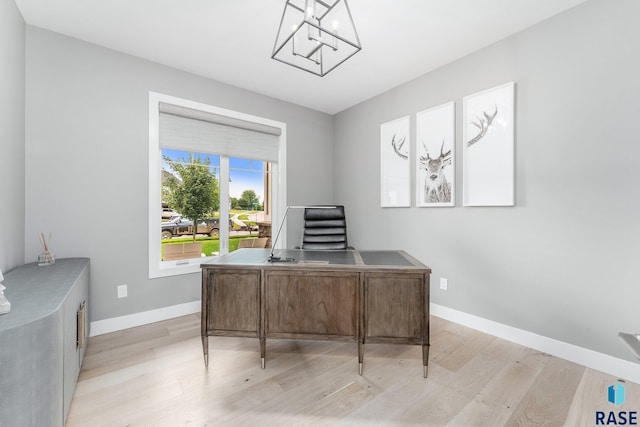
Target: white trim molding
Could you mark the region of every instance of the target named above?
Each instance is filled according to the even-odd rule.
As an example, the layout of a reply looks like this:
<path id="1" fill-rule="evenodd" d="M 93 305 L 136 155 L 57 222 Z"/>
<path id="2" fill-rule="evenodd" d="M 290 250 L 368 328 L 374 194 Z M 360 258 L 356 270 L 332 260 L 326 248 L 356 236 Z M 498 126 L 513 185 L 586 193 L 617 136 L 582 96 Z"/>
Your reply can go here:
<path id="1" fill-rule="evenodd" d="M 580 347 L 547 337 L 499 323 L 436 304 L 430 303 L 430 314 L 494 336 L 546 353 L 596 370 L 601 371 L 625 380 L 640 384 L 640 371 L 638 364 Z"/>
<path id="2" fill-rule="evenodd" d="M 91 322 L 90 327 L 90 335 L 91 337 L 105 334 L 130 328 L 187 315 L 201 312 L 201 300 L 191 302 L 147 311 L 118 317 Z"/>

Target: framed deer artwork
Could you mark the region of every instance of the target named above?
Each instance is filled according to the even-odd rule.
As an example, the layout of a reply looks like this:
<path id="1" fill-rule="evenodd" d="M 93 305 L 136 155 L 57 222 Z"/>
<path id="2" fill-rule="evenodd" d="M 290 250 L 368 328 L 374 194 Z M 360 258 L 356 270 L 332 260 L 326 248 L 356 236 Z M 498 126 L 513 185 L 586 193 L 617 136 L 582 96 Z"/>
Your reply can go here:
<path id="1" fill-rule="evenodd" d="M 514 206 L 514 196 L 514 82 L 510 82 L 463 98 L 463 206 Z"/>
<path id="2" fill-rule="evenodd" d="M 455 105 L 453 101 L 445 104 L 417 113 L 416 174 L 416 207 L 432 207 L 455 206 Z"/>
<path id="3" fill-rule="evenodd" d="M 410 136 L 410 117 L 406 116 L 396 120 L 381 124 L 380 130 L 381 176 L 381 207 L 410 207 L 410 169 L 409 158 Z"/>

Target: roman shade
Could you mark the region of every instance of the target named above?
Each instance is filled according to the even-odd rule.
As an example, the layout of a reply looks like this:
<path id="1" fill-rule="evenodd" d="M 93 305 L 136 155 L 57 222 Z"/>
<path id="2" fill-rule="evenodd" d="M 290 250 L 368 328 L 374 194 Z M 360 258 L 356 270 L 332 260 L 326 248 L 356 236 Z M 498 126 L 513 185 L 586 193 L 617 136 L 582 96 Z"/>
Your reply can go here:
<path id="1" fill-rule="evenodd" d="M 227 116 L 188 108 L 166 103 L 159 102 L 159 143 L 161 148 L 171 148 L 201 153 L 207 153 L 274 162 L 278 162 L 278 146 L 281 133 L 280 128 Z"/>

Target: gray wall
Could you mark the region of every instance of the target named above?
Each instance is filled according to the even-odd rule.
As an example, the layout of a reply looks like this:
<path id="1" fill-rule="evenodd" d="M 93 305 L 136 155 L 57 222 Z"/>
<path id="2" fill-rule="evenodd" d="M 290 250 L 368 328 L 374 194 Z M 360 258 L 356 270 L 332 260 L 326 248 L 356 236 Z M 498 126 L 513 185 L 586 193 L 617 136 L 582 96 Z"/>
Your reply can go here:
<path id="1" fill-rule="evenodd" d="M 24 195 L 25 183 L 25 152 L 24 148 L 25 130 L 25 23 L 13 0 L 0 1 L 0 59 L 0 209 L 2 221 L 0 228 L 0 268 L 5 272 L 24 263 L 25 201 Z"/>
<path id="2" fill-rule="evenodd" d="M 195 274 L 148 280 L 148 91 L 154 91 L 281 121 L 287 123 L 288 199 L 289 203 L 306 203 L 310 194 L 323 203 L 333 200 L 332 185 L 318 176 L 332 177 L 332 158 L 333 122 L 331 116 L 226 85 L 27 25 L 26 52 L 27 67 L 26 124 L 26 261 L 34 261 L 41 250 L 38 241 L 39 232 L 52 233 L 51 246 L 57 257 L 91 257 L 91 320 L 95 321 L 198 300 L 200 296 L 200 276 Z M 116 285 L 129 284 L 129 298 L 116 299 Z"/>
<path id="3" fill-rule="evenodd" d="M 351 243 L 360 248 L 404 248 L 432 268 L 431 302 L 623 359 L 633 359 L 616 334 L 640 330 L 640 218 L 640 143 L 640 29 L 637 25 L 640 3 L 634 0 L 595 0 L 589 2 L 343 112 L 335 116 L 335 138 L 334 191 L 337 202 L 346 204 Z M 415 143 L 415 113 L 452 100 L 456 101 L 457 195 L 456 208 L 380 208 L 379 124 L 410 114 Z M 516 81 L 516 207 L 462 207 L 462 97 L 510 81 Z M 449 291 L 439 291 L 439 277 L 449 278 Z"/>
<path id="4" fill-rule="evenodd" d="M 198 300 L 198 275 L 147 280 L 147 95 L 152 90 L 286 122 L 288 126 L 288 202 L 292 204 L 317 203 L 344 203 L 347 207 L 351 243 L 360 248 L 404 248 L 433 268 L 432 302 L 631 361 L 629 353 L 616 337 L 618 331 L 637 331 L 640 321 L 637 313 L 640 241 L 638 173 L 640 97 L 640 32 L 633 19 L 640 15 L 640 4 L 633 0 L 594 0 L 348 110 L 335 118 L 39 29 L 27 27 L 26 52 L 26 193 L 24 189 L 22 108 L 24 24 L 12 2 L 3 2 L 0 11 L 0 52 L 17 60 L 0 63 L 1 107 L 13 118 L 1 127 L 0 186 L 5 224 L 0 242 L 0 266 L 6 268 L 34 260 L 39 252 L 38 232 L 53 233 L 52 246 L 58 257 L 85 256 L 92 258 L 92 321 Z M 465 208 L 461 206 L 462 187 L 458 185 L 457 208 L 379 208 L 379 124 L 411 113 L 415 139 L 415 113 L 450 100 L 457 101 L 457 182 L 461 183 L 461 97 L 509 81 L 516 81 L 516 208 Z M 116 285 L 129 284 L 129 298 L 116 300 Z M 450 291 L 441 292 L 436 284 L 441 276 L 449 278 Z M 291 232 L 289 245 L 298 238 Z"/>

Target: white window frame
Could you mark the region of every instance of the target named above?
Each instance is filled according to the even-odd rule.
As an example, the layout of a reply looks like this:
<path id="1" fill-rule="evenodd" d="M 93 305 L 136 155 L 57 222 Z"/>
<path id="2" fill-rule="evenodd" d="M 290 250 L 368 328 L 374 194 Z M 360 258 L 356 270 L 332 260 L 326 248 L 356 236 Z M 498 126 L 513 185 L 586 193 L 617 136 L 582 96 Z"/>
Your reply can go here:
<path id="1" fill-rule="evenodd" d="M 161 150 L 159 137 L 160 103 L 165 103 L 225 116 L 231 118 L 279 128 L 281 132 L 278 144 L 278 163 L 273 163 L 272 176 L 272 224 L 279 224 L 286 208 L 286 124 L 281 122 L 172 96 L 149 91 L 149 216 L 148 220 L 149 228 L 149 279 L 184 274 L 201 273 L 200 264 L 213 260 L 216 256 L 204 257 L 199 259 L 168 261 L 162 261 L 160 253 L 161 241 L 161 215 L 159 215 L 161 204 Z M 228 239 L 228 221 L 224 221 L 221 211 L 220 231 L 221 253 L 228 253 L 226 243 Z M 221 185 L 220 199 L 222 208 L 222 201 L 228 197 L 228 192 Z M 279 242 L 286 242 L 286 226 L 282 231 Z M 226 167 L 228 176 L 228 163 Z"/>

